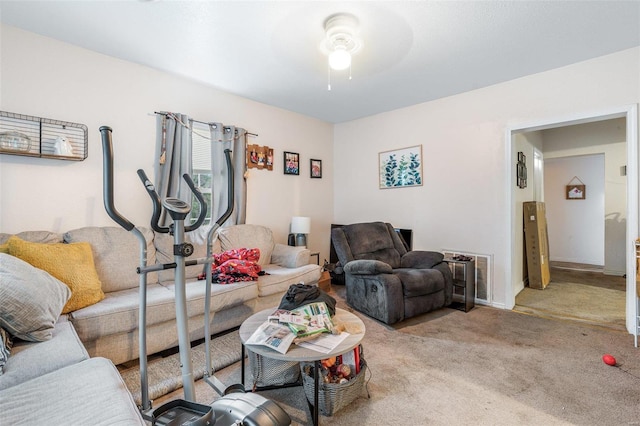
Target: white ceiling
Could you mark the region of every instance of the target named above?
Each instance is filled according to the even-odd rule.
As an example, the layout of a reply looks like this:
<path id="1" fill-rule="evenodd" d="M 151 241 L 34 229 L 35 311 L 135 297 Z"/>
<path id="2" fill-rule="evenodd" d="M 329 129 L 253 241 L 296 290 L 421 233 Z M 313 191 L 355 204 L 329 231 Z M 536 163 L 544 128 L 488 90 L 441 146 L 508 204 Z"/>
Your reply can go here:
<path id="1" fill-rule="evenodd" d="M 92 1 L 0 1 L 0 20 L 4 23 L 112 56 L 183 76 L 234 94 L 334 123 L 346 121 L 479 88 L 600 56 L 640 45 L 640 1 L 360 1 L 348 2 L 326 1 Z M 319 47 L 324 34 L 323 24 L 326 17 L 337 12 L 350 12 L 358 18 L 364 46 L 353 59 L 352 81 L 347 79 L 348 72 L 332 72 L 332 91 L 327 91 L 327 62 Z"/>

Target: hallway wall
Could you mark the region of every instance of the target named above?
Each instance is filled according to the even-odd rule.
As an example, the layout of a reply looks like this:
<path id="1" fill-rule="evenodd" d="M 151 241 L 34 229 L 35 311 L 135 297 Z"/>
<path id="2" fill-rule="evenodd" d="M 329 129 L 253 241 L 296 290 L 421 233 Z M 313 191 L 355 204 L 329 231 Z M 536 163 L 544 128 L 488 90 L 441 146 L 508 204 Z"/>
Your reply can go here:
<path id="1" fill-rule="evenodd" d="M 604 154 L 566 157 L 545 160 L 544 172 L 545 199 L 549 244 L 549 257 L 551 261 L 555 261 L 590 264 L 595 265 L 604 265 L 605 230 L 604 219 L 604 207 L 605 191 L 604 187 L 605 161 Z M 577 183 L 583 182 L 586 188 L 585 199 L 566 199 L 565 192 L 568 182 Z"/>
<path id="2" fill-rule="evenodd" d="M 627 187 L 627 177 L 621 174 L 621 168 L 627 164 L 626 119 L 619 118 L 545 130 L 541 131 L 543 144 L 543 152 L 545 161 L 556 158 L 597 154 L 602 153 L 604 157 L 604 264 L 605 273 L 613 275 L 624 275 L 626 271 L 626 252 L 625 248 L 627 199 L 626 195 Z M 545 197 L 549 196 L 546 188 Z M 553 246 L 551 253 L 553 259 Z"/>

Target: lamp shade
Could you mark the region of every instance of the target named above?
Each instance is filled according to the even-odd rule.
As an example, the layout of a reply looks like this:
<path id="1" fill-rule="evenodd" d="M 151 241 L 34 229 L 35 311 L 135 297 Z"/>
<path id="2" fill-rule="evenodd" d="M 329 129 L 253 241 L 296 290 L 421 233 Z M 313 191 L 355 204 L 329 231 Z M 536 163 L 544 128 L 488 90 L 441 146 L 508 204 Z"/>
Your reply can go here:
<path id="1" fill-rule="evenodd" d="M 296 234 L 310 234 L 310 217 L 292 217 L 291 226 L 291 233 Z"/>

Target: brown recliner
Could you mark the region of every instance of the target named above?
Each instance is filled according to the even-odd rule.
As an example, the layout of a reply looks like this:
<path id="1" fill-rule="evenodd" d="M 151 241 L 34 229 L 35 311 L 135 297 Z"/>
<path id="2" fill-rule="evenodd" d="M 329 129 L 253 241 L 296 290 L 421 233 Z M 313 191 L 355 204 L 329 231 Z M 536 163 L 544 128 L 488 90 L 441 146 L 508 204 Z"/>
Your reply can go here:
<path id="1" fill-rule="evenodd" d="M 346 225 L 332 230 L 332 240 L 338 258 L 344 269 L 347 301 L 353 308 L 387 324 L 392 324 L 414 316 L 447 306 L 451 303 L 453 292 L 452 275 L 448 265 L 444 262 L 442 253 L 430 251 L 407 251 L 400 238 L 391 224 L 379 222 Z"/>

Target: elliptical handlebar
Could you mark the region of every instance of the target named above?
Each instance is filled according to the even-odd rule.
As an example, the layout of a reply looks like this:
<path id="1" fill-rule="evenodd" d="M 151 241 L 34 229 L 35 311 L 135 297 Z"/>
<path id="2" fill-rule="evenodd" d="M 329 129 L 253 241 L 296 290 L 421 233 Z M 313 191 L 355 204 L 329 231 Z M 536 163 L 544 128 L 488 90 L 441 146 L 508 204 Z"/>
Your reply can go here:
<path id="1" fill-rule="evenodd" d="M 113 153 L 111 135 L 112 129 L 106 125 L 99 128 L 101 135 L 103 150 L 103 198 L 105 209 L 110 217 L 127 231 L 130 231 L 136 226 L 128 220 L 117 211 L 114 204 L 113 181 Z"/>
<path id="2" fill-rule="evenodd" d="M 101 135 L 103 150 L 103 198 L 105 209 L 110 217 L 127 231 L 134 229 L 135 225 L 119 213 L 114 204 L 113 177 L 113 151 L 111 135 L 112 129 L 108 126 L 101 126 L 99 129 Z M 170 233 L 170 227 L 162 227 L 159 223 L 162 210 L 162 204 L 153 184 L 148 178 L 144 170 L 139 169 L 137 173 L 152 201 L 153 207 L 153 212 L 151 220 L 151 226 L 154 231 L 161 233 Z M 190 232 L 200 227 L 206 218 L 207 210 L 208 206 L 202 194 L 197 188 L 189 175 L 185 173 L 183 177 L 189 187 L 200 205 L 200 213 L 197 221 L 193 224 L 185 227 L 185 232 Z M 218 222 L 223 223 L 230 215 L 233 208 L 233 197 L 230 202 L 226 212 Z M 231 167 L 230 153 L 230 149 L 225 151 L 227 166 Z M 233 193 L 232 188 L 233 182 L 229 193 L 231 197 Z"/>
<path id="3" fill-rule="evenodd" d="M 137 173 L 144 186 L 152 201 L 153 209 L 152 217 L 150 224 L 153 230 L 160 233 L 170 233 L 170 227 L 161 227 L 159 224 L 162 208 L 161 202 L 153 184 L 148 178 L 146 174 L 143 169 L 139 169 Z"/>
<path id="4" fill-rule="evenodd" d="M 208 207 L 206 202 L 202 194 L 195 185 L 192 179 L 187 173 L 183 174 L 183 179 L 184 179 L 196 198 L 200 206 L 200 213 L 198 218 L 196 222 L 191 225 L 185 227 L 185 232 L 189 232 L 194 230 L 200 227 L 204 221 L 206 217 Z"/>

